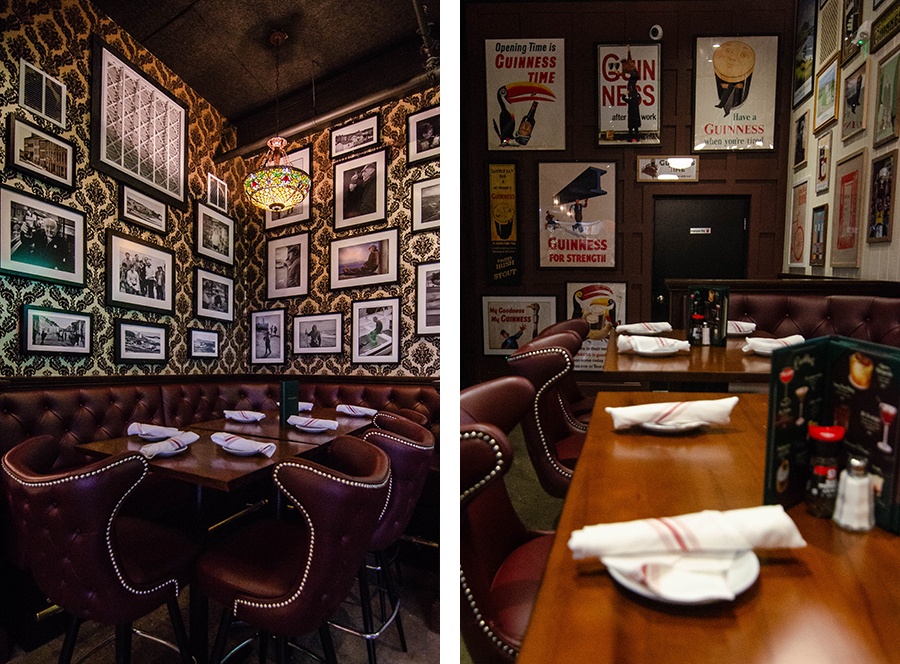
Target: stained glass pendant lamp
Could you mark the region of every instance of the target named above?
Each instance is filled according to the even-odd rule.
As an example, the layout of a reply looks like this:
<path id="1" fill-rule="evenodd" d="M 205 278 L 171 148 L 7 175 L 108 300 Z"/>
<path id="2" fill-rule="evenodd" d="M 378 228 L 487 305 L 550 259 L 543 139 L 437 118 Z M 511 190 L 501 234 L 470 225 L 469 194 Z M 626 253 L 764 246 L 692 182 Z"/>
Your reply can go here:
<path id="1" fill-rule="evenodd" d="M 288 38 L 284 32 L 276 31 L 269 37 L 276 50 L 276 135 L 267 141 L 268 151 L 262 158 L 258 168 L 244 180 L 244 190 L 251 203 L 257 207 L 274 212 L 289 209 L 301 203 L 309 194 L 311 183 L 308 173 L 291 165 L 285 153 L 287 142 L 283 137 L 277 135 L 280 128 L 279 116 L 279 67 L 278 48 Z"/>

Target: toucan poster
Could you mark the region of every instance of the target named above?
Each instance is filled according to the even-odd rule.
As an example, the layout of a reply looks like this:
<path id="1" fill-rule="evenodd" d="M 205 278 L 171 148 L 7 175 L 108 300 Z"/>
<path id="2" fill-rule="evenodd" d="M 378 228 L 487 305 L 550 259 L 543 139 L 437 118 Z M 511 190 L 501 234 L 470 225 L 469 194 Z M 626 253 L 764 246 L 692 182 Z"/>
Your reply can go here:
<path id="1" fill-rule="evenodd" d="M 517 39 L 513 40 L 485 40 L 486 56 L 488 150 L 552 150 L 565 149 L 566 134 L 565 117 L 565 68 L 563 39 Z"/>

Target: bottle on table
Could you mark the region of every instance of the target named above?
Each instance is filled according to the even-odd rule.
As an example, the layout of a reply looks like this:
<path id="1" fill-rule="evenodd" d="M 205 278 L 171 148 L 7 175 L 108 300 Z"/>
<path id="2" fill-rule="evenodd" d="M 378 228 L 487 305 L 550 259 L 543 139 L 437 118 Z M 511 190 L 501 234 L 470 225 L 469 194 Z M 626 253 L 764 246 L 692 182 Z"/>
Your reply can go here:
<path id="1" fill-rule="evenodd" d="M 831 518 L 834 512 L 837 494 L 838 478 L 839 454 L 845 431 L 842 426 L 824 426 L 810 425 L 808 429 L 811 446 L 811 452 L 809 464 L 809 474 L 805 495 L 807 512 L 813 516 L 824 518 Z"/>

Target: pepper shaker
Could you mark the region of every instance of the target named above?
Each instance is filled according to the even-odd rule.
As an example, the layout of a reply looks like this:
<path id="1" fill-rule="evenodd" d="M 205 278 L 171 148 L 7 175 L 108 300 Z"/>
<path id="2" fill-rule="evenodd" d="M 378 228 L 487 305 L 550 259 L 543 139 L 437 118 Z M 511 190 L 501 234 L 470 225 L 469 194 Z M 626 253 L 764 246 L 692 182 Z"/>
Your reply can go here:
<path id="1" fill-rule="evenodd" d="M 838 491 L 833 518 L 836 524 L 847 530 L 860 532 L 871 530 L 874 525 L 874 497 L 871 477 L 867 471 L 867 463 L 865 458 L 851 456 L 848 461 L 848 468 L 841 471 L 838 487 Z"/>

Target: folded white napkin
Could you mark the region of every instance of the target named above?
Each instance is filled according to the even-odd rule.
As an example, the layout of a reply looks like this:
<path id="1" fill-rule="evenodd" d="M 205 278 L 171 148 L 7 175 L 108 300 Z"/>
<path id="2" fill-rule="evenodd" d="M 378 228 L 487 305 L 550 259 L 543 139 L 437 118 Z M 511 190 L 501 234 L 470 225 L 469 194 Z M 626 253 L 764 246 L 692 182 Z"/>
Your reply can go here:
<path id="1" fill-rule="evenodd" d="M 127 434 L 153 438 L 158 437 L 169 437 L 177 434 L 181 431 L 177 428 L 136 422 L 132 422 L 127 429 Z"/>
<path id="2" fill-rule="evenodd" d="M 192 432 L 181 432 L 163 441 L 146 444 L 141 447 L 140 451 L 146 458 L 151 459 L 158 455 L 166 453 L 172 453 L 183 449 L 192 443 L 199 439 L 199 435 Z"/>
<path id="3" fill-rule="evenodd" d="M 353 416 L 362 417 L 362 416 L 371 417 L 377 413 L 377 410 L 371 408 L 359 406 L 343 404 L 338 404 L 335 411 Z"/>
<path id="4" fill-rule="evenodd" d="M 707 424 L 729 424 L 730 415 L 738 399 L 737 395 L 721 399 L 652 403 L 621 407 L 606 407 L 605 411 L 612 416 L 615 430 L 645 423 L 664 424 L 676 424 L 700 422 Z"/>
<path id="5" fill-rule="evenodd" d="M 742 349 L 745 353 L 757 352 L 770 353 L 774 350 L 780 348 L 805 342 L 805 338 L 799 334 L 777 339 L 765 338 L 748 338 Z"/>
<path id="6" fill-rule="evenodd" d="M 225 418 L 241 422 L 254 422 L 259 421 L 265 418 L 265 414 L 261 412 L 244 410 L 225 410 L 224 412 Z"/>
<path id="7" fill-rule="evenodd" d="M 311 402 L 300 401 L 298 404 L 298 412 L 303 412 L 312 410 L 315 405 Z"/>
<path id="8" fill-rule="evenodd" d="M 756 328 L 756 323 L 750 322 L 729 320 L 727 323 L 727 334 L 750 334 L 754 332 Z"/>
<path id="9" fill-rule="evenodd" d="M 287 422 L 293 426 L 311 428 L 325 428 L 334 430 L 337 429 L 338 425 L 337 421 L 333 420 L 293 415 L 289 417 Z"/>
<path id="10" fill-rule="evenodd" d="M 248 439 L 235 435 L 223 432 L 218 432 L 211 435 L 212 441 L 227 451 L 239 454 L 250 454 L 257 453 L 265 455 L 267 457 L 271 457 L 276 450 L 276 444 L 271 442 L 265 443 Z"/>
<path id="11" fill-rule="evenodd" d="M 653 334 L 670 331 L 672 330 L 672 326 L 667 322 L 643 322 L 639 323 L 620 325 L 616 327 L 616 331 L 620 334 L 629 334 L 640 335 Z"/>
<path id="12" fill-rule="evenodd" d="M 679 340 L 662 337 L 647 337 L 623 335 L 617 337 L 617 350 L 620 352 L 627 352 L 631 351 L 643 353 L 650 353 L 664 349 L 670 349 L 690 351 L 690 345 L 688 341 L 684 340 Z"/>

